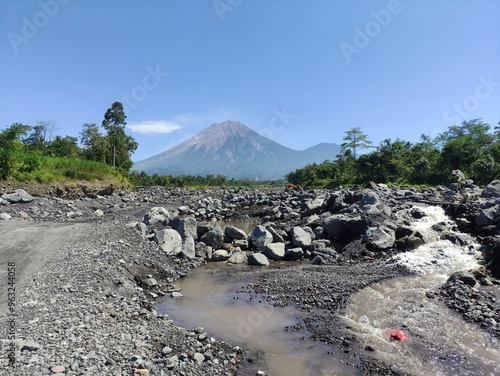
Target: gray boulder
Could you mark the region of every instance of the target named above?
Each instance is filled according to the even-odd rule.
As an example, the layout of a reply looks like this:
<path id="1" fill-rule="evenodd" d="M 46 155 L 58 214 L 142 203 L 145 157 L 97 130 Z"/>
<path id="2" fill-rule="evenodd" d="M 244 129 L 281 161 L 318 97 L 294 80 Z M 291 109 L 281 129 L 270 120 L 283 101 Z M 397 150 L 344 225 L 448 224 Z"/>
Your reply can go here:
<path id="1" fill-rule="evenodd" d="M 182 239 L 179 233 L 172 229 L 164 229 L 156 232 L 154 239 L 158 245 L 166 254 L 171 255 L 177 255 L 181 251 L 182 247 Z"/>
<path id="2" fill-rule="evenodd" d="M 183 241 L 181 250 L 179 254 L 179 256 L 189 259 L 192 259 L 196 257 L 195 246 L 195 242 L 194 238 L 190 235 L 188 235 Z"/>
<path id="3" fill-rule="evenodd" d="M 145 214 L 142 220 L 145 224 L 149 225 L 160 224 L 167 220 L 169 216 L 169 212 L 165 208 L 161 207 L 153 207 Z"/>
<path id="4" fill-rule="evenodd" d="M 481 209 L 478 216 L 476 217 L 475 221 L 476 225 L 480 226 L 484 226 L 491 225 L 496 223 L 496 218 L 498 211 L 499 206 L 497 205 L 487 208 Z"/>
<path id="5" fill-rule="evenodd" d="M 243 264 L 248 262 L 248 258 L 246 254 L 244 252 L 240 251 L 236 251 L 231 255 L 227 261 L 232 264 Z"/>
<path id="6" fill-rule="evenodd" d="M 219 249 L 214 252 L 213 253 L 212 257 L 212 261 L 225 261 L 229 259 L 230 258 L 230 254 L 227 250 L 221 249 Z"/>
<path id="7" fill-rule="evenodd" d="M 285 256 L 285 244 L 283 243 L 271 243 L 263 247 L 262 253 L 270 259 L 273 260 L 280 260 L 284 258 Z"/>
<path id="8" fill-rule="evenodd" d="M 194 216 L 188 216 L 183 218 L 180 217 L 176 217 L 169 221 L 169 225 L 179 233 L 183 239 L 189 236 L 196 240 L 198 235 L 197 234 L 197 222 Z"/>
<path id="9" fill-rule="evenodd" d="M 464 271 L 460 271 L 454 273 L 448 278 L 447 283 L 457 283 L 457 281 L 461 281 L 465 284 L 469 286 L 474 287 L 476 284 L 476 280 L 473 274 L 469 272 Z"/>
<path id="10" fill-rule="evenodd" d="M 290 237 L 293 245 L 304 248 L 306 248 L 310 246 L 312 241 L 310 234 L 300 227 L 295 227 L 291 229 L 290 233 Z"/>
<path id="11" fill-rule="evenodd" d="M 28 194 L 25 190 L 21 189 L 17 189 L 13 192 L 8 194 L 1 195 L 2 199 L 12 204 L 17 203 L 25 203 L 30 202 L 34 200 L 34 197 Z"/>
<path id="12" fill-rule="evenodd" d="M 285 257 L 292 260 L 298 260 L 303 258 L 304 256 L 304 252 L 302 248 L 298 247 L 294 248 L 285 249 Z"/>
<path id="13" fill-rule="evenodd" d="M 222 246 L 224 238 L 224 233 L 222 229 L 218 227 L 211 228 L 208 232 L 201 236 L 200 241 L 201 241 L 210 246 L 217 249 L 222 248 Z"/>
<path id="14" fill-rule="evenodd" d="M 278 243 L 281 242 L 285 242 L 285 240 L 286 234 L 282 234 L 277 231 L 273 226 L 266 226 L 266 229 L 271 233 L 273 238 L 272 242 Z"/>
<path id="15" fill-rule="evenodd" d="M 209 246 L 202 242 L 198 242 L 195 247 L 195 252 L 196 256 L 200 257 L 208 261 L 212 259 L 213 251 L 213 247 Z"/>
<path id="16" fill-rule="evenodd" d="M 488 184 L 483 190 L 481 194 L 482 199 L 483 198 L 499 198 L 500 196 L 500 180 L 494 180 Z"/>
<path id="17" fill-rule="evenodd" d="M 229 237 L 231 241 L 236 240 L 247 240 L 248 238 L 247 234 L 242 230 L 236 227 L 232 226 L 226 226 L 224 229 L 224 234 L 228 237 Z"/>
<path id="18" fill-rule="evenodd" d="M 248 262 L 250 265 L 263 266 L 267 266 L 269 265 L 269 261 L 265 255 L 261 253 L 252 253 L 248 258 Z"/>
<path id="19" fill-rule="evenodd" d="M 381 251 L 387 249 L 392 248 L 396 239 L 395 240 L 395 235 L 393 230 L 384 226 L 379 227 L 369 227 L 363 235 L 362 242 L 365 243 L 366 248 L 370 251 Z"/>
<path id="20" fill-rule="evenodd" d="M 273 241 L 273 237 L 271 233 L 263 226 L 259 225 L 254 228 L 250 234 L 250 238 L 251 244 L 253 248 L 259 251 L 262 251 L 265 246 L 269 244 Z"/>

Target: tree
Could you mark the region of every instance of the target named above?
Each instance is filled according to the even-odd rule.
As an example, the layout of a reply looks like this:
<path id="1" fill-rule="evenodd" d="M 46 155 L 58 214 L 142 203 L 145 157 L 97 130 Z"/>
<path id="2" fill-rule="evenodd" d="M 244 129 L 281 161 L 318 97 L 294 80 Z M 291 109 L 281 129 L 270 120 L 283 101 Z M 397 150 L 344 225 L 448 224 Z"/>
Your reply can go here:
<path id="1" fill-rule="evenodd" d="M 353 155 L 356 160 L 357 156 L 356 153 L 357 149 L 365 149 L 374 148 L 371 141 L 369 141 L 368 136 L 362 132 L 360 127 L 355 127 L 345 132 L 345 135 L 343 139 L 345 142 L 341 145 L 343 154 L 347 149 L 351 150 Z"/>
<path id="2" fill-rule="evenodd" d="M 86 159 L 94 161 L 102 162 L 106 162 L 106 157 L 108 153 L 108 144 L 105 137 L 100 133 L 99 128 L 95 123 L 86 123 L 83 125 L 83 129 L 80 133 L 81 138 L 81 142 L 85 147 L 83 153 Z"/>
<path id="3" fill-rule="evenodd" d="M 15 123 L 0 133 L 0 179 L 5 179 L 10 176 L 21 156 L 20 156 L 23 146 L 21 142 L 20 137 L 26 134 L 31 127 L 19 123 Z"/>
<path id="4" fill-rule="evenodd" d="M 76 158 L 80 156 L 83 151 L 78 147 L 77 142 L 78 141 L 76 137 L 67 136 L 63 137 L 57 135 L 52 141 L 48 143 L 48 147 L 49 153 L 53 156 L 57 157 L 70 158 Z"/>
<path id="5" fill-rule="evenodd" d="M 132 167 L 133 163 L 131 160 L 130 155 L 138 148 L 138 143 L 130 136 L 125 133 L 126 117 L 123 106 L 120 102 L 114 102 L 110 108 L 106 111 L 102 125 L 107 132 L 106 139 L 108 147 L 106 157 L 106 162 L 114 168 L 117 167 L 127 171 Z"/>

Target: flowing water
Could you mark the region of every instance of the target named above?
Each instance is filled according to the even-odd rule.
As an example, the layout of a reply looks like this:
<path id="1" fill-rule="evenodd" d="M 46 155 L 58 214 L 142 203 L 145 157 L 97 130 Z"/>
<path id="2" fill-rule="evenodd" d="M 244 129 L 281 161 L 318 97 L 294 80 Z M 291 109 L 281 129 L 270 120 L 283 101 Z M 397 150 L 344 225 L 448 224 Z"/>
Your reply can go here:
<path id="1" fill-rule="evenodd" d="M 374 349 L 373 356 L 389 364 L 393 364 L 401 371 L 414 375 L 500 375 L 500 341 L 479 329 L 476 324 L 464 322 L 462 318 L 447 308 L 438 300 L 426 298 L 426 293 L 436 289 L 444 283 L 450 274 L 456 271 L 469 269 L 477 265 L 477 252 L 475 246 L 463 246 L 455 245 L 446 240 L 438 240 L 430 227 L 434 224 L 448 220 L 440 207 L 425 207 L 426 217 L 414 223 L 414 228 L 423 233 L 428 243 L 414 251 L 403 253 L 392 258 L 391 263 L 406 266 L 417 273 L 418 277 L 407 277 L 384 281 L 367 287 L 351 297 L 349 306 L 342 318 L 361 341 Z M 409 337 L 403 341 L 388 341 L 392 329 L 403 330 Z"/>
<path id="2" fill-rule="evenodd" d="M 240 267 L 219 263 L 212 263 L 192 271 L 190 277 L 175 282 L 184 296 L 180 298 L 164 297 L 157 302 L 158 311 L 169 315 L 176 325 L 188 328 L 203 326 L 208 333 L 218 339 L 224 340 L 254 352 L 263 350 L 265 354 L 265 363 L 262 367 L 271 375 L 303 376 L 322 375 L 336 375 L 341 376 L 354 375 L 353 370 L 346 367 L 336 360 L 340 358 L 331 347 L 304 338 L 304 333 L 294 333 L 285 331 L 285 327 L 294 324 L 298 312 L 292 308 L 277 308 L 261 301 L 252 301 L 242 288 L 248 281 L 243 282 L 236 277 L 225 277 L 228 268 L 234 269 Z"/>

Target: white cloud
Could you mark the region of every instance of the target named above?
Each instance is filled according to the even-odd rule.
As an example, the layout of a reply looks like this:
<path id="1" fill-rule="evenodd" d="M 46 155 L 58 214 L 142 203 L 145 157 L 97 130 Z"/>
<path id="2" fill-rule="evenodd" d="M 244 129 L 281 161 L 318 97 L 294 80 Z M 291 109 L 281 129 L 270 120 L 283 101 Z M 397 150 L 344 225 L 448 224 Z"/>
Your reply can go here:
<path id="1" fill-rule="evenodd" d="M 177 130 L 181 129 L 180 125 L 170 121 L 161 120 L 159 121 L 145 121 L 133 123 L 126 125 L 134 132 L 148 134 L 163 134 L 170 133 Z"/>

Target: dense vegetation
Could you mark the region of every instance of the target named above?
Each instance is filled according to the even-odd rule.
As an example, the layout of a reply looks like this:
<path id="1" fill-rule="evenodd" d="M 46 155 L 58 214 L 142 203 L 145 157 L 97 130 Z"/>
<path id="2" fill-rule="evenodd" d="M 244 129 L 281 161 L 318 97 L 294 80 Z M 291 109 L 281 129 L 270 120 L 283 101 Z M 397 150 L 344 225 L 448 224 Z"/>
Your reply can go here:
<path id="1" fill-rule="evenodd" d="M 0 180 L 11 178 L 18 181 L 36 181 L 40 183 L 65 180 L 110 180 L 124 182 L 123 176 L 126 176 L 133 163 L 130 156 L 137 149 L 137 144 L 133 138 L 125 133 L 126 118 L 121 103 L 115 102 L 105 113 L 102 125 L 106 133 L 102 134 L 97 124 L 84 124 L 83 129 L 80 134 L 83 148 L 78 145 L 78 138 L 69 136 L 52 136 L 56 129 L 55 123 L 47 122 L 39 122 L 35 125 L 31 126 L 15 123 L 0 132 Z"/>
<path id="2" fill-rule="evenodd" d="M 358 127 L 346 132 L 341 154 L 336 161 L 328 161 L 318 164 L 311 164 L 289 173 L 286 177 L 289 182 L 302 186 L 313 187 L 336 187 L 342 185 L 365 184 L 370 181 L 400 185 L 436 185 L 450 182 L 450 173 L 454 170 L 461 170 L 467 178 L 474 180 L 476 184 L 484 185 L 497 178 L 500 172 L 500 127 L 495 127 L 494 132 L 490 133 L 490 126 L 479 119 L 474 119 L 451 127 L 445 132 L 432 139 L 422 134 L 420 142 L 412 143 L 398 139 L 394 140 L 386 139 L 373 151 L 357 157 L 356 150 L 372 147 L 366 136 Z"/>
<path id="3" fill-rule="evenodd" d="M 400 185 L 435 185 L 449 182 L 452 170 L 460 170 L 477 184 L 484 185 L 500 175 L 500 127 L 495 127 L 494 132 L 490 132 L 490 125 L 475 119 L 451 127 L 445 132 L 432 139 L 422 134 L 421 140 L 414 144 L 400 139 L 383 141 L 376 148 L 359 127 L 347 131 L 343 140 L 341 155 L 334 161 L 325 161 L 319 164 L 313 163 L 289 173 L 286 177 L 287 182 L 311 188 L 332 187 L 365 184 L 370 181 Z M 123 185 L 129 183 L 139 186 L 192 187 L 227 186 L 246 187 L 283 187 L 284 180 L 268 181 L 234 180 L 221 175 L 191 176 L 149 175 L 143 172 L 130 171 L 132 166 L 131 155 L 139 144 L 125 132 L 126 118 L 122 104 L 116 101 L 106 112 L 102 124 L 104 134 L 96 124 L 84 124 L 80 136 L 81 147 L 76 137 L 66 136 L 51 137 L 57 128 L 50 122 L 39 122 L 34 126 L 15 123 L 0 132 L 0 180 L 11 178 L 18 181 L 36 181 L 41 183 L 65 180 L 113 181 Z M 371 148 L 376 149 L 359 157 L 357 151 Z"/>

